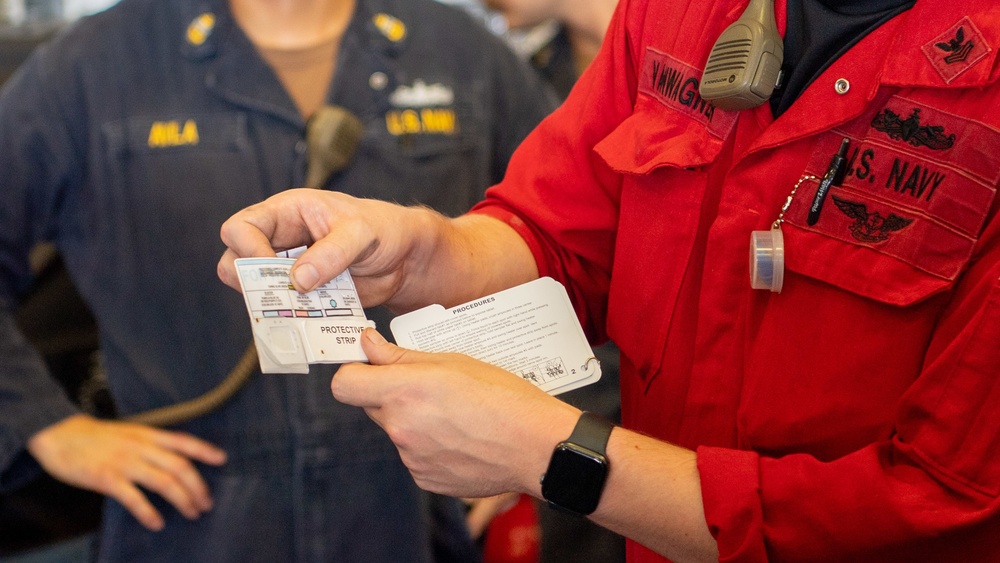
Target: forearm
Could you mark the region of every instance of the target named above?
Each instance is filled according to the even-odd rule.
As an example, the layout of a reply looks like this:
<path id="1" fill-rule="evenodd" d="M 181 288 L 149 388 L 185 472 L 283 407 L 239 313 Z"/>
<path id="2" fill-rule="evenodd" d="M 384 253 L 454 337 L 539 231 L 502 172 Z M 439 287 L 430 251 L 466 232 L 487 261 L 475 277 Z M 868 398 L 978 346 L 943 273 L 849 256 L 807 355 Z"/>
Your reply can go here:
<path id="1" fill-rule="evenodd" d="M 410 310 L 433 303 L 452 306 L 538 278 L 538 269 L 525 241 L 511 228 L 501 221 L 482 215 L 468 215 L 456 218 L 447 218 L 426 210 L 416 220 L 422 223 L 411 228 L 411 232 L 423 233 L 422 242 L 411 251 L 400 288 L 386 304 L 398 312 Z"/>
<path id="2" fill-rule="evenodd" d="M 719 556 L 716 544 L 706 523 L 695 453 L 619 427 L 612 434 L 608 452 L 612 467 L 601 503 L 593 518 L 596 522 L 626 536 L 674 561 L 717 561 Z"/>
<path id="3" fill-rule="evenodd" d="M 310 291 L 349 268 L 364 306 L 386 305 L 398 313 L 437 303 L 448 306 L 460 303 L 534 279 L 539 275 L 533 256 L 524 240 L 510 227 L 496 219 L 480 216 L 448 218 L 426 207 L 406 207 L 378 200 L 355 198 L 342 193 L 301 189 L 282 192 L 235 214 L 222 226 L 221 235 L 228 249 L 219 262 L 219 277 L 232 288 L 240 288 L 234 264 L 236 258 L 273 255 L 276 250 L 310 246 L 299 257 L 291 271 L 292 282 L 299 291 Z"/>
<path id="4" fill-rule="evenodd" d="M 78 412 L 61 387 L 49 374 L 42 358 L 18 329 L 12 315 L 5 309 L 0 309 L 0 472 L 6 472 L 23 453 L 27 440 L 38 431 L 54 423 Z M 20 481 L 19 477 L 8 473 L 0 477 L 0 483 L 7 480 Z"/>
<path id="5" fill-rule="evenodd" d="M 627 537 L 676 562 L 699 561 L 717 561 L 719 556 L 715 541 L 708 529 L 704 513 L 695 453 L 616 426 L 609 440 L 607 454 L 611 464 L 610 472 L 598 508 L 590 517 L 595 522 Z M 540 487 L 536 483 L 530 492 L 540 497 Z"/>
<path id="6" fill-rule="evenodd" d="M 365 330 L 361 343 L 370 362 L 343 365 L 331 382 L 332 393 L 338 401 L 363 408 L 388 433 L 420 487 L 450 496 L 481 497 L 514 490 L 542 498 L 540 478 L 548 469 L 555 445 L 570 437 L 580 417 L 580 410 L 546 393 L 528 381 L 502 369 L 459 354 L 428 353 L 400 348 L 387 342 L 376 330 Z M 718 560 L 717 550 L 702 508 L 701 485 L 694 453 L 618 427 L 611 432 L 607 450 L 611 470 L 598 507 L 591 517 L 597 522 L 678 561 Z"/>

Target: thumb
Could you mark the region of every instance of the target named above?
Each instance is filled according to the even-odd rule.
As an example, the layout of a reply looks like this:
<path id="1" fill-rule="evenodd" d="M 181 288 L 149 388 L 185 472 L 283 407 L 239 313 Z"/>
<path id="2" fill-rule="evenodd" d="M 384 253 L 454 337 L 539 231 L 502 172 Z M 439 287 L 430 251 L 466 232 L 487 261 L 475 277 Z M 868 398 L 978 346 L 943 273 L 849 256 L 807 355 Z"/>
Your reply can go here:
<path id="1" fill-rule="evenodd" d="M 371 365 L 385 365 L 394 364 L 400 362 L 407 353 L 412 352 L 388 342 L 376 329 L 371 328 L 367 328 L 363 331 L 361 341 L 362 348 Z"/>
<path id="2" fill-rule="evenodd" d="M 393 370 L 381 370 L 374 366 L 388 366 L 399 362 L 407 353 L 416 354 L 416 352 L 402 348 L 390 343 L 374 328 L 365 328 L 361 336 L 362 348 L 369 360 L 369 365 L 358 363 L 344 364 L 337 372 L 331 382 L 331 391 L 337 400 L 346 404 L 368 408 L 381 407 L 386 391 L 401 384 L 401 379 L 392 375 Z"/>

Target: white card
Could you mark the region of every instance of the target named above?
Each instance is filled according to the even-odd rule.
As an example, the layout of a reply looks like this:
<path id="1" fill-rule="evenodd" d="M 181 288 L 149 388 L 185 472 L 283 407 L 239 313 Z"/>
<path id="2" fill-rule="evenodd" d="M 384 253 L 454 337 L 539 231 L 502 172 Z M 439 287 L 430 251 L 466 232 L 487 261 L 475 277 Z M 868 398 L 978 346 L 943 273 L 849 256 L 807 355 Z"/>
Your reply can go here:
<path id="1" fill-rule="evenodd" d="M 394 318 L 389 325 L 399 346 L 429 352 L 457 352 L 500 367 L 534 383 L 542 389 L 554 395 L 595 382 L 601 377 L 600 365 L 587 341 L 564 287 L 551 278 L 546 277 L 448 309 L 438 305 L 432 305 Z"/>
<path id="2" fill-rule="evenodd" d="M 310 363 L 340 363 L 367 360 L 360 343 L 360 335 L 365 327 L 375 327 L 366 317 L 348 270 L 312 292 L 301 294 L 291 285 L 290 272 L 295 258 L 238 258 L 235 263 L 251 322 L 254 339 L 263 373 L 308 373 Z"/>

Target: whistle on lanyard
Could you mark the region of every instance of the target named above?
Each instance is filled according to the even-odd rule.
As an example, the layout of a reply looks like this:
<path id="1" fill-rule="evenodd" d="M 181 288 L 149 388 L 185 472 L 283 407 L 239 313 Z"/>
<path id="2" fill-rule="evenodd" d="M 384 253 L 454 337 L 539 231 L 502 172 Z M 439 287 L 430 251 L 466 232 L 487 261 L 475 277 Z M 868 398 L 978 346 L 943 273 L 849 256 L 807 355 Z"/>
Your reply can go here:
<path id="1" fill-rule="evenodd" d="M 781 292 L 783 285 L 784 261 L 784 243 L 781 225 L 784 221 L 784 215 L 790 206 L 797 191 L 803 182 L 819 180 L 819 185 L 807 215 L 807 225 L 814 225 L 817 221 L 830 187 L 841 185 L 846 172 L 846 156 L 849 145 L 849 139 L 844 137 L 838 151 L 834 156 L 825 174 L 821 179 L 809 174 L 802 176 L 793 188 L 781 209 L 778 217 L 769 230 L 753 231 L 751 235 L 749 260 L 751 285 L 752 289 L 762 289 L 777 293 Z"/>
<path id="2" fill-rule="evenodd" d="M 784 242 L 780 224 L 776 221 L 774 226 L 769 230 L 760 230 L 751 232 L 750 255 L 750 276 L 752 288 L 768 290 L 775 293 L 780 293 L 783 285 L 784 261 Z"/>

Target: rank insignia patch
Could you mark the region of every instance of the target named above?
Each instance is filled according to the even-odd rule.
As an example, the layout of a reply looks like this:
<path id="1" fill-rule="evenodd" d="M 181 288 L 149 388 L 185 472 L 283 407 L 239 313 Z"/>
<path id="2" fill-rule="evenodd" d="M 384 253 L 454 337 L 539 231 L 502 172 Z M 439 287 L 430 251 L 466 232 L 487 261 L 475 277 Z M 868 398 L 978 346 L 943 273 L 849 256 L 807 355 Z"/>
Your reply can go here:
<path id="1" fill-rule="evenodd" d="M 948 83 L 987 56 L 991 49 L 979 31 L 968 17 L 965 17 L 945 32 L 923 45 L 922 50 L 944 81 Z"/>
<path id="2" fill-rule="evenodd" d="M 215 25 L 216 19 L 214 13 L 206 12 L 195 18 L 189 25 L 186 32 L 187 41 L 194 46 L 199 46 L 203 44 L 211 34 Z"/>
<path id="3" fill-rule="evenodd" d="M 405 38 L 407 31 L 406 26 L 402 21 L 395 17 L 384 13 L 380 13 L 373 16 L 372 20 L 377 29 L 388 39 L 394 43 L 398 43 Z"/>

